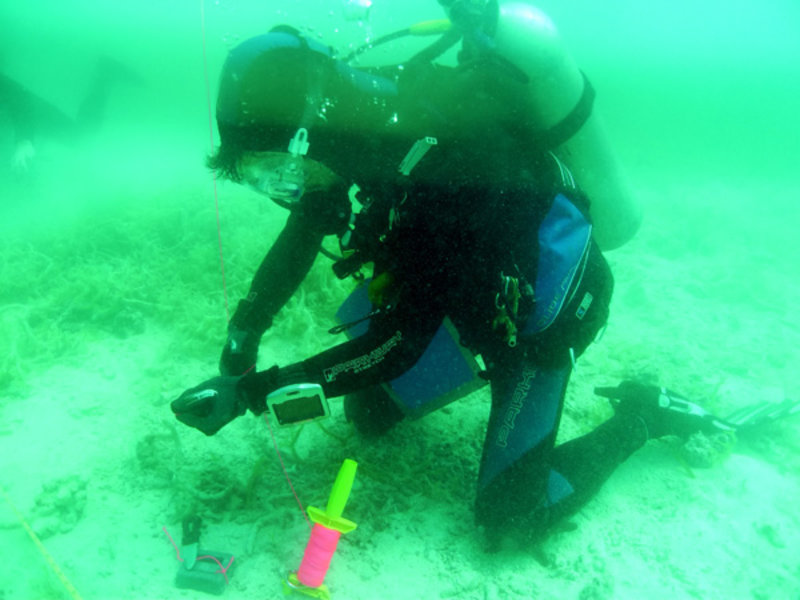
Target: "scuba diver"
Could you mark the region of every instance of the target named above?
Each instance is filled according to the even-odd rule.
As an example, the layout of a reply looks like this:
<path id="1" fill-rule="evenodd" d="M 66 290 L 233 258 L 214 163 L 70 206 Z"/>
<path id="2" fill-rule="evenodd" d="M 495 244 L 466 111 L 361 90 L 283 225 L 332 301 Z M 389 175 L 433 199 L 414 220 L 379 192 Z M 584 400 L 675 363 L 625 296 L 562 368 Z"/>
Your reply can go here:
<path id="1" fill-rule="evenodd" d="M 186 391 L 170 405 L 178 420 L 211 436 L 244 412 L 271 412 L 281 424 L 324 415 L 326 397 L 345 396 L 345 412 L 360 432 L 382 433 L 405 417 L 407 408 L 390 387 L 405 372 L 445 379 L 448 373 L 422 364 L 444 322 L 468 354 L 482 356 L 480 376 L 491 385 L 491 411 L 481 459 L 475 504 L 476 519 L 492 541 L 511 533 L 534 539 L 582 506 L 622 462 L 651 438 L 736 428 L 671 392 L 634 382 L 596 390 L 614 401 L 615 415 L 585 436 L 554 446 L 572 365 L 606 323 L 614 280 L 600 249 L 618 246 L 634 234 L 640 216 L 631 201 L 601 202 L 616 177 L 591 191 L 579 188 L 574 175 L 613 164 L 613 158 L 577 156 L 595 141 L 599 154 L 607 149 L 593 120 L 590 82 L 561 54 L 551 22 L 525 3 L 449 5 L 453 26 L 435 43 L 401 65 L 360 70 L 335 57 L 331 49 L 285 25 L 242 43 L 230 52 L 220 79 L 217 114 L 221 145 L 208 164 L 221 176 L 250 186 L 290 210 L 288 220 L 254 276 L 248 296 L 238 304 L 220 360 L 220 375 Z M 298 363 L 255 370 L 260 337 L 307 274 L 326 235 L 338 235 L 342 254 L 333 267 L 339 277 L 349 277 L 371 263 L 366 332 Z M 549 76 L 534 73 L 523 57 L 503 49 L 522 51 L 524 44 L 548 46 Z M 458 66 L 439 65 L 434 58 L 461 41 Z M 552 95 L 549 86 L 565 71 L 570 94 Z M 356 184 L 359 211 L 351 210 L 350 192 Z"/>
<path id="2" fill-rule="evenodd" d="M 0 72 L 0 113 L 12 131 L 13 154 L 10 165 L 14 171 L 21 173 L 29 169 L 36 155 L 36 146 L 43 140 L 53 140 L 63 143 L 74 143 L 97 131 L 103 122 L 108 96 L 113 85 L 119 82 L 141 84 L 139 77 L 127 68 L 112 59 L 105 57 L 99 60 L 88 88 L 74 117 L 67 114 L 52 103 L 34 93 L 18 82 Z"/>

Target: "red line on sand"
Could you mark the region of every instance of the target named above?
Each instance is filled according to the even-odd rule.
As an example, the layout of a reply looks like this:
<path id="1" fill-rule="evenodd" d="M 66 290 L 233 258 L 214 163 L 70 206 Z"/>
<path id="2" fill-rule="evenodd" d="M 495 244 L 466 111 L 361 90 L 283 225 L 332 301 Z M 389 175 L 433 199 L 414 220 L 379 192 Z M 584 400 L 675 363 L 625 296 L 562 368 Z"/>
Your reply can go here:
<path id="1" fill-rule="evenodd" d="M 312 527 L 312 524 L 308 517 L 300 499 L 293 485 L 286 468 L 278 445 L 277 440 L 266 413 L 264 413 L 264 420 L 268 428 L 276 454 L 278 457 L 282 471 L 299 507 L 301 513 L 310 528 Z"/>
<path id="2" fill-rule="evenodd" d="M 214 143 L 213 114 L 208 69 L 205 22 L 205 0 L 200 0 L 201 34 L 202 44 L 203 66 L 208 114 L 209 136 L 211 150 L 213 153 Z M 230 314 L 227 290 L 222 240 L 218 193 L 216 173 L 212 173 L 213 192 L 215 205 L 218 243 L 226 321 L 230 321 Z M 301 513 L 310 527 L 312 525 L 295 490 L 284 464 L 274 433 L 265 414 L 265 419 L 284 475 L 299 507 Z M 178 558 L 182 562 L 178 548 L 164 527 L 165 532 L 176 549 Z M 221 571 L 227 580 L 226 570 L 230 567 L 230 563 L 224 569 L 220 563 Z M 218 562 L 214 557 L 208 557 Z M 207 557 L 198 557 L 199 560 Z"/>

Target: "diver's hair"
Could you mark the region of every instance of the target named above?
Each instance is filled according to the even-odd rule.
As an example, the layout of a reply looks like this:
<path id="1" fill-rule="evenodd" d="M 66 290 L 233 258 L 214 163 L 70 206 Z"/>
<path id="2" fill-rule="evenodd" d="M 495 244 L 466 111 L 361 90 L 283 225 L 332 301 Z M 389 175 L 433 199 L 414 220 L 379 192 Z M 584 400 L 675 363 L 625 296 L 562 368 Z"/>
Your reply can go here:
<path id="1" fill-rule="evenodd" d="M 238 162 L 242 151 L 232 148 L 230 144 L 222 144 L 217 148 L 215 152 L 207 156 L 206 161 L 206 167 L 213 171 L 219 179 L 227 179 L 234 182 L 241 182 L 242 176 L 238 168 Z"/>

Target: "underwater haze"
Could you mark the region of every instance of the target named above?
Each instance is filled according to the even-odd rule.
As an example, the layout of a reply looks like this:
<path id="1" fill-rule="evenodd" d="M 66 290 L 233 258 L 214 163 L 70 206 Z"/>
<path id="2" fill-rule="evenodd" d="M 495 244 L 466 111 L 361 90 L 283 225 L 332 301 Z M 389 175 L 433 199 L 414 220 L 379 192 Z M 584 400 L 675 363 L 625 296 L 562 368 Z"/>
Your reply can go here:
<path id="1" fill-rule="evenodd" d="M 217 82 L 226 54 L 235 44 L 285 22 L 345 53 L 372 39 L 444 13 L 435 0 L 375 0 L 362 19 L 346 19 L 343 0 L 120 2 L 32 0 L 0 3 L 0 75 L 23 87 L 41 119 L 30 151 L 20 156 L 11 115 L 0 102 L 0 503 L 0 600 L 203 598 L 206 592 L 176 588 L 182 515 L 191 509 L 203 516 L 202 545 L 234 556 L 235 569 L 207 577 L 229 598 L 282 598 L 284 578 L 298 566 L 309 532 L 297 504 L 321 506 L 342 459 L 356 457 L 361 465 L 346 515 L 360 526 L 342 538 L 326 581 L 334 599 L 517 599 L 800 598 L 800 418 L 789 417 L 698 458 L 676 440 L 652 440 L 618 469 L 596 497 L 560 529 L 534 547 L 485 553 L 473 524 L 472 504 L 488 410 L 488 391 L 473 394 L 421 420 L 404 423 L 379 440 L 361 440 L 333 398 L 328 422 L 274 433 L 294 489 L 289 488 L 265 421 L 243 417 L 210 439 L 176 422 L 168 404 L 185 389 L 215 374 L 230 314 L 286 219 L 286 211 L 241 186 L 214 180 L 203 162 L 219 139 L 213 117 Z M 606 254 L 615 276 L 615 293 L 606 334 L 582 356 L 570 384 L 559 438 L 562 442 L 591 430 L 611 415 L 611 408 L 591 390 L 633 378 L 668 386 L 722 415 L 750 404 L 800 398 L 800 334 L 797 230 L 800 225 L 800 4 L 794 0 L 548 2 L 537 3 L 555 22 L 570 51 L 597 91 L 596 107 L 645 217 L 634 240 Z M 259 367 L 294 362 L 337 343 L 326 331 L 353 284 L 336 280 L 322 256 L 261 343 Z M 361 65 L 400 62 L 430 41 L 406 38 L 363 54 Z M 104 100 L 84 122 L 86 97 L 103 73 Z"/>

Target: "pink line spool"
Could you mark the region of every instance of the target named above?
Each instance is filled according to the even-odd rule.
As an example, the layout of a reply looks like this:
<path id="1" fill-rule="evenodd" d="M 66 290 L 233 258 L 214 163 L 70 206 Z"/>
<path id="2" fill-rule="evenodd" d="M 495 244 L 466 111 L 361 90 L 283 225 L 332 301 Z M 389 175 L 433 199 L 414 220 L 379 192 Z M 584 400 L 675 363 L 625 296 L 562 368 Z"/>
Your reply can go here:
<path id="1" fill-rule="evenodd" d="M 297 573 L 298 580 L 304 585 L 310 587 L 318 587 L 322 584 L 341 535 L 339 531 L 327 528 L 319 524 L 314 524 L 312 531 L 304 553 L 303 559 Z"/>

